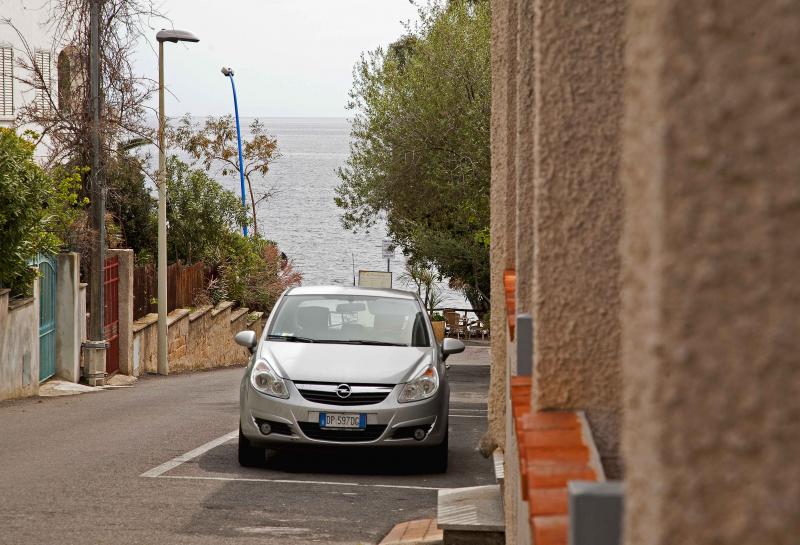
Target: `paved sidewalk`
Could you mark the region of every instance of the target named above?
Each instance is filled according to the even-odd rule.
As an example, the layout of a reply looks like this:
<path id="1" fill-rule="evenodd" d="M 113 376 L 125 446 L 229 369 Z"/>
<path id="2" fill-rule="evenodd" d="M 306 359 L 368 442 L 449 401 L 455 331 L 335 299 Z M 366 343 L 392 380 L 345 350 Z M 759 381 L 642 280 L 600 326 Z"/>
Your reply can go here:
<path id="1" fill-rule="evenodd" d="M 437 545 L 443 543 L 443 532 L 438 528 L 436 519 L 421 519 L 397 524 L 390 532 L 380 543 L 380 545 Z"/>

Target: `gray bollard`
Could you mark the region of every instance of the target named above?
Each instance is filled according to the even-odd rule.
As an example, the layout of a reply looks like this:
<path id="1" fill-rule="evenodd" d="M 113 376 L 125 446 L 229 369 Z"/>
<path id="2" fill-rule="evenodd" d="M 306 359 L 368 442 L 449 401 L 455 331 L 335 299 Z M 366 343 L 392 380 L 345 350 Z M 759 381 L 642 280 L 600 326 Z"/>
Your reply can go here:
<path id="1" fill-rule="evenodd" d="M 621 481 L 600 482 L 580 481 L 572 481 L 568 483 L 569 505 L 569 545 L 620 545 L 622 532 L 623 502 L 623 487 Z"/>
<path id="2" fill-rule="evenodd" d="M 518 314 L 516 317 L 516 341 L 517 363 L 517 376 L 531 376 L 533 369 L 533 317 L 529 314 Z"/>

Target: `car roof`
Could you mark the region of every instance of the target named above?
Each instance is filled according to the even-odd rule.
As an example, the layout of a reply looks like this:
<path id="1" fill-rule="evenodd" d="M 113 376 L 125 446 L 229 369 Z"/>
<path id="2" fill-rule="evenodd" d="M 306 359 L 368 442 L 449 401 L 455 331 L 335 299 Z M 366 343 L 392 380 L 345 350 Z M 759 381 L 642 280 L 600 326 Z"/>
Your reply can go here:
<path id="1" fill-rule="evenodd" d="M 357 287 L 353 286 L 324 286 L 304 286 L 291 288 L 284 294 L 288 296 L 299 295 L 356 295 L 402 299 L 417 300 L 416 294 L 409 291 L 394 289 Z"/>

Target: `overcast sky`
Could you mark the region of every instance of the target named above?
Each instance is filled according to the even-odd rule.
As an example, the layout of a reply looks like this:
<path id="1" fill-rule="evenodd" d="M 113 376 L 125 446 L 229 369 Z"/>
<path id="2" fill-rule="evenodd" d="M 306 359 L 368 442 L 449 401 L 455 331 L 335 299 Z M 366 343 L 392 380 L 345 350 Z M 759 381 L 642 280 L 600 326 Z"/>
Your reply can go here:
<path id="1" fill-rule="evenodd" d="M 320 116 L 344 117 L 348 115 L 345 107 L 352 80 L 352 69 L 361 52 L 387 45 L 404 33 L 403 22 L 416 19 L 416 8 L 405 0 L 163 0 L 162 9 L 169 17 L 174 28 L 192 31 L 201 39 L 197 44 L 165 44 L 165 81 L 174 97 L 167 95 L 166 104 L 167 115 L 174 116 L 188 112 L 194 115 L 216 115 L 233 112 L 230 83 L 219 71 L 224 64 L 234 68 L 241 116 L 291 117 Z M 152 43 L 139 45 L 136 62 L 141 72 L 155 80 L 158 76 L 154 37 Z"/>

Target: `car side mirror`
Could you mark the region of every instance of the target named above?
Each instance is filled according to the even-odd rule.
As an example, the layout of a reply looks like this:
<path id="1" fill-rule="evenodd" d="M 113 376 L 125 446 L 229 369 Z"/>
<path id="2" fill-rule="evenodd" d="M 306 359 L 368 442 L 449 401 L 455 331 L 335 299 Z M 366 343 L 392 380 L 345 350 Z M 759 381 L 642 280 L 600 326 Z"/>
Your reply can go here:
<path id="1" fill-rule="evenodd" d="M 463 342 L 457 339 L 449 338 L 450 337 L 443 339 L 442 348 L 442 353 L 445 360 L 449 355 L 463 352 L 465 350 L 465 346 Z"/>
<path id="2" fill-rule="evenodd" d="M 255 332 L 251 330 L 243 330 L 238 333 L 234 336 L 234 340 L 237 344 L 246 348 L 250 351 L 251 355 L 253 353 L 256 346 L 257 346 L 258 340 Z"/>

